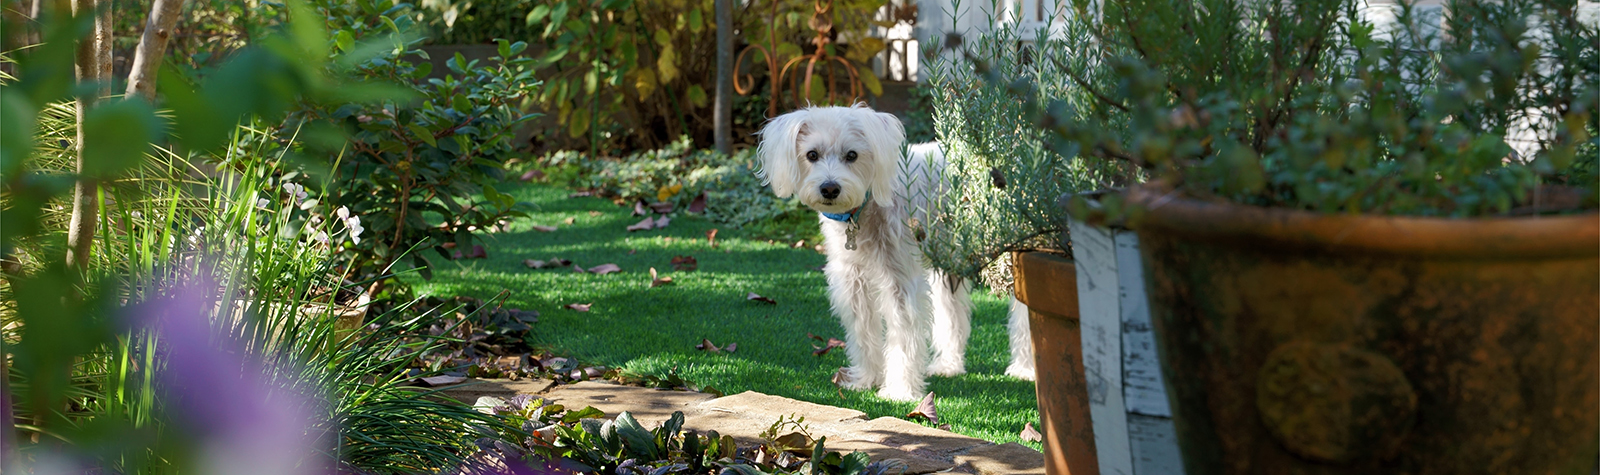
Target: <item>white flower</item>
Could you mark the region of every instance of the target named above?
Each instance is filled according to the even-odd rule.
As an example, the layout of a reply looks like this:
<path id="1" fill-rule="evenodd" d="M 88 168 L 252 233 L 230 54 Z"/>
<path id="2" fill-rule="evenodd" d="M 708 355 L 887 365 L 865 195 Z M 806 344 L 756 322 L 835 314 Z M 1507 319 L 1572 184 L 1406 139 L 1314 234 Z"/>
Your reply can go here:
<path id="1" fill-rule="evenodd" d="M 342 220 L 347 220 L 350 218 L 350 214 L 348 208 L 344 206 L 340 206 L 335 212 L 336 216 L 337 216 Z"/>
<path id="2" fill-rule="evenodd" d="M 256 206 L 261 209 L 267 209 L 270 204 L 269 200 L 263 198 L 259 198 L 256 202 Z"/>
<path id="3" fill-rule="evenodd" d="M 327 233 L 320 230 L 316 235 L 313 236 L 313 239 L 318 242 L 323 244 L 327 244 L 329 239 Z"/>
<path id="4" fill-rule="evenodd" d="M 354 244 L 360 244 L 361 239 L 360 239 L 358 235 L 352 233 L 351 238 L 351 239 Z"/>
<path id="5" fill-rule="evenodd" d="M 312 215 L 308 221 L 310 225 L 314 226 L 318 225 L 322 223 L 323 219 L 322 217 L 317 215 Z"/>
<path id="6" fill-rule="evenodd" d="M 309 196 L 302 185 L 294 183 L 284 183 L 283 186 L 284 190 L 291 196 L 294 202 L 298 203 L 304 200 Z"/>

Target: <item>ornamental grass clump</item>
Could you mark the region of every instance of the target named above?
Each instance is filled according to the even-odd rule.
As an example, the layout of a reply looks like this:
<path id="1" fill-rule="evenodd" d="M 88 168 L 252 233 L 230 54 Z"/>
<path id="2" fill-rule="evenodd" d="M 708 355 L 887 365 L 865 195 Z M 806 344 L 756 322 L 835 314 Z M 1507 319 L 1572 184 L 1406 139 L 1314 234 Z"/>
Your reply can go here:
<path id="1" fill-rule="evenodd" d="M 1056 152 L 1138 167 L 1165 188 L 1198 199 L 1329 213 L 1462 217 L 1533 214 L 1596 209 L 1597 102 L 1600 98 L 1600 13 L 1575 1 L 1452 1 L 1432 10 L 1409 3 L 1370 6 L 1355 0 L 1284 2 L 1123 0 L 1097 3 L 1074 1 L 1066 30 L 1088 32 L 1089 39 L 1053 38 L 1045 41 L 1073 47 L 1040 48 L 1035 56 L 1077 87 L 1055 88 L 1050 81 L 1013 73 L 971 48 L 965 54 L 988 83 L 1027 103 L 1026 115 L 1039 130 L 1049 131 Z M 1114 194 L 1096 203 L 1079 196 L 1068 201 L 1073 214 L 1091 221 L 1116 220 L 1135 214 Z"/>

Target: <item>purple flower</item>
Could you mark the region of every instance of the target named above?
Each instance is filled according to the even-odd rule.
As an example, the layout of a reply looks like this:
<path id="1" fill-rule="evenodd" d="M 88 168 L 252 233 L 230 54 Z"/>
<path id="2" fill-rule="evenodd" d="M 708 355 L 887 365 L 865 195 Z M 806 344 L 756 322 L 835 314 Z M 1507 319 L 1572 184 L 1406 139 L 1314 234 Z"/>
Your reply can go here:
<path id="1" fill-rule="evenodd" d="M 220 313 L 220 318 L 235 318 L 231 303 L 220 305 L 213 295 L 218 286 L 203 277 L 176 289 L 171 296 L 157 298 L 134 309 L 134 322 L 157 333 L 166 364 L 158 370 L 158 380 L 166 414 L 196 445 L 197 473 L 225 475 L 330 473 L 313 429 L 320 406 L 309 385 L 293 378 L 302 373 L 286 368 L 273 369 L 249 353 L 241 340 L 228 332 L 219 332 L 210 315 Z"/>

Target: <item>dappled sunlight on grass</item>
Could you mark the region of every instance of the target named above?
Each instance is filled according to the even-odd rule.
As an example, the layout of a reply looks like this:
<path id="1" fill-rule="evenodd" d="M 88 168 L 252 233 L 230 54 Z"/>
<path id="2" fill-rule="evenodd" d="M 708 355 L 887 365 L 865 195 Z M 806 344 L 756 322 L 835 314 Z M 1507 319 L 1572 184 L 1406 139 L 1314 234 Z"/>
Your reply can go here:
<path id="1" fill-rule="evenodd" d="M 718 226 L 704 219 L 678 213 L 667 228 L 629 233 L 624 228 L 640 220 L 630 210 L 596 198 L 567 198 L 565 189 L 531 184 L 503 190 L 538 206 L 529 220 L 511 225 L 513 231 L 493 234 L 484 244 L 490 258 L 439 262 L 432 282 L 419 282 L 419 292 L 441 296 L 466 295 L 487 299 L 507 290 L 507 306 L 541 312 L 529 343 L 590 362 L 657 377 L 674 371 L 687 380 L 732 394 L 749 390 L 865 411 L 871 417 L 904 417 L 916 404 L 885 401 L 868 392 L 841 391 L 829 382 L 835 370 L 848 364 L 842 350 L 815 357 L 808 333 L 842 339 L 845 333 L 829 309 L 823 273 L 816 271 L 826 260 L 807 243 L 803 249 L 746 237 L 736 229 L 720 229 L 715 250 L 706 241 L 706 231 Z M 930 377 L 930 389 L 938 394 L 940 415 L 957 432 L 1002 443 L 1015 441 L 1024 423 L 1038 420 L 1033 384 L 1002 375 L 1009 357 L 1005 324 L 1006 302 L 989 294 L 977 294 L 973 333 L 967 360 L 969 374 L 954 378 Z M 584 268 L 615 262 L 624 272 L 605 275 L 580 274 L 568 268 L 528 269 L 523 259 L 544 260 L 563 257 Z M 738 343 L 736 353 L 707 353 L 694 348 L 704 338 L 719 346 Z M 672 256 L 695 256 L 698 271 L 672 271 Z M 674 285 L 650 288 L 649 267 L 674 280 Z M 774 299 L 777 306 L 745 299 L 749 291 Z M 593 303 L 588 313 L 563 309 L 569 303 Z M 534 231 L 527 223 L 558 226 L 555 232 Z"/>

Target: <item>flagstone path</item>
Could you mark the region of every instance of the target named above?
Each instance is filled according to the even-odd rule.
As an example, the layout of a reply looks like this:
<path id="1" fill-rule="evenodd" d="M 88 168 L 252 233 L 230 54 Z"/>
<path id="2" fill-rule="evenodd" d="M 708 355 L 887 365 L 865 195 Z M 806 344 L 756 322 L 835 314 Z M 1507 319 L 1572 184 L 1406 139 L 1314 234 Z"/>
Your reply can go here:
<path id="1" fill-rule="evenodd" d="M 760 434 L 781 417 L 803 416 L 809 432 L 814 436 L 827 438 L 826 445 L 830 450 L 867 452 L 873 460 L 898 459 L 909 465 L 908 474 L 957 473 L 982 475 L 1044 474 L 1044 459 L 1040 452 L 1016 443 L 997 444 L 893 417 L 868 418 L 860 411 L 823 405 L 750 391 L 718 398 L 711 394 L 637 387 L 592 381 L 561 385 L 545 380 L 517 381 L 495 380 L 473 380 L 441 391 L 445 394 L 470 404 L 483 396 L 509 398 L 519 394 L 532 394 L 575 409 L 591 405 L 610 417 L 628 411 L 647 428 L 659 425 L 676 410 L 685 413 L 685 428 L 703 432 L 714 430 L 733 437 L 744 445 L 761 442 Z"/>

